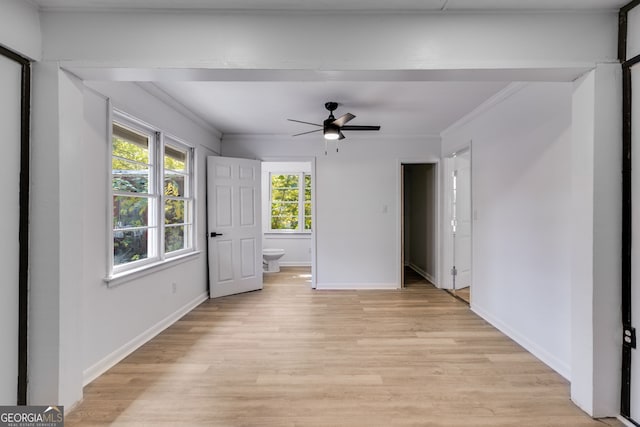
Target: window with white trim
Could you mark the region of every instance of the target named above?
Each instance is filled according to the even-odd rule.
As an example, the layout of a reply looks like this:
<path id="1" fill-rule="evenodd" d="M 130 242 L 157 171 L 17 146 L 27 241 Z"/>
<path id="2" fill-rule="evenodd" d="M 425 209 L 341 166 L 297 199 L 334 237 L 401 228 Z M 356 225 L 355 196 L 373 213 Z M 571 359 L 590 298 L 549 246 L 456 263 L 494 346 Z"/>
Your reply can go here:
<path id="1" fill-rule="evenodd" d="M 273 171 L 270 175 L 270 194 L 269 227 L 269 232 L 310 232 L 312 228 L 311 185 L 311 175 L 306 173 L 275 173 Z"/>
<path id="2" fill-rule="evenodd" d="M 111 275 L 121 273 L 150 264 L 161 263 L 177 255 L 194 251 L 194 240 L 193 149 L 176 139 L 118 112 L 114 112 L 112 127 L 112 154 L 111 158 L 112 206 L 111 242 L 112 250 Z"/>

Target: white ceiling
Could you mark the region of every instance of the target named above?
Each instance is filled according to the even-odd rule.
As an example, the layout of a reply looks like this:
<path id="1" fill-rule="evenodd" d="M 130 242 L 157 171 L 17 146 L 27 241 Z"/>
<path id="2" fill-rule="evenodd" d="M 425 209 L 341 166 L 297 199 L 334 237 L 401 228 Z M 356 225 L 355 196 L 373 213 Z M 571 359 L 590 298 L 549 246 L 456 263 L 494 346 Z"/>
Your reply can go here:
<path id="1" fill-rule="evenodd" d="M 74 8 L 89 9 L 93 8 L 108 9 L 116 8 L 121 9 L 176 9 L 247 10 L 341 11 L 388 11 L 392 12 L 411 11 L 472 10 L 573 10 L 596 9 L 616 9 L 626 4 L 629 0 L 395 0 L 391 1 L 387 0 L 30 0 L 34 3 L 44 8 Z"/>
<path id="2" fill-rule="evenodd" d="M 338 102 L 340 107 L 334 112 L 335 118 L 349 111 L 357 117 L 349 124 L 356 125 L 381 125 L 380 135 L 436 135 L 498 91 L 505 87 L 506 83 L 496 82 L 367 82 L 351 81 L 347 82 L 164 82 L 155 84 L 163 91 L 211 124 L 224 134 L 263 134 L 290 135 L 316 129 L 315 127 L 285 120 L 293 119 L 320 124 L 329 114 L 323 105 L 328 101 Z M 348 138 L 356 136 L 353 132 L 344 132 Z"/>
<path id="3" fill-rule="evenodd" d="M 350 112 L 357 116 L 350 124 L 357 125 L 381 125 L 380 135 L 431 135 L 439 133 L 506 86 L 507 82 L 401 81 L 342 81 L 336 80 L 304 81 L 187 81 L 161 79 L 149 88 L 161 95 L 170 97 L 226 135 L 233 134 L 291 135 L 313 129 L 314 127 L 287 121 L 289 118 L 321 124 L 328 114 L 324 107 L 326 101 L 337 101 L 340 105 L 334 116 Z M 65 9 L 104 10 L 115 9 L 174 10 L 187 9 L 251 11 L 311 11 L 356 13 L 366 11 L 384 13 L 416 11 L 430 13 L 467 10 L 572 10 L 605 9 L 614 10 L 626 4 L 626 0 L 349 0 L 29 0 L 44 9 Z M 355 137 L 354 131 L 346 137 Z"/>

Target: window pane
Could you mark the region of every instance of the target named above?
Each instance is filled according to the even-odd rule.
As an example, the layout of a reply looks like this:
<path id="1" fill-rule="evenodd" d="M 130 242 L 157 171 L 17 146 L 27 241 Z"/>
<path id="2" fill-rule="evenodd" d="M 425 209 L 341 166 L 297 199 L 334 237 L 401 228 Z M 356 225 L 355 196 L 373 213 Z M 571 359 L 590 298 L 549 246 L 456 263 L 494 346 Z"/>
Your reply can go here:
<path id="1" fill-rule="evenodd" d="M 298 194 L 299 194 L 297 189 L 289 190 L 291 189 L 272 189 L 272 201 L 287 201 L 298 202 Z"/>
<path id="2" fill-rule="evenodd" d="M 185 200 L 165 200 L 165 224 L 180 224 L 185 223 Z"/>
<path id="3" fill-rule="evenodd" d="M 147 167 L 139 164 L 113 159 L 114 166 L 112 172 L 112 186 L 114 190 L 121 191 L 125 191 L 135 193 L 149 193 L 149 171 Z M 116 160 L 119 164 L 117 165 L 120 169 L 116 169 Z"/>
<path id="4" fill-rule="evenodd" d="M 189 226 L 178 226 L 174 227 L 165 227 L 165 253 L 171 252 L 179 250 L 187 248 L 186 247 L 185 232 L 185 228 L 189 230 Z"/>
<path id="5" fill-rule="evenodd" d="M 293 216 L 298 217 L 298 203 L 273 202 L 272 205 L 271 215 L 280 216 Z"/>
<path id="6" fill-rule="evenodd" d="M 131 160 L 142 163 L 148 164 L 150 163 L 149 148 L 149 140 L 148 136 L 124 127 L 114 122 L 113 127 L 112 152 L 113 156 Z"/>
<path id="7" fill-rule="evenodd" d="M 305 230 L 311 230 L 312 228 L 312 218 L 309 216 L 305 216 Z"/>
<path id="8" fill-rule="evenodd" d="M 298 175 L 277 175 L 273 174 L 271 178 L 272 178 L 272 188 L 276 189 L 281 188 L 293 188 L 298 189 Z"/>
<path id="9" fill-rule="evenodd" d="M 169 145 L 165 145 L 164 168 L 167 169 L 177 171 L 187 171 L 187 158 L 188 160 L 187 152 L 178 148 Z"/>
<path id="10" fill-rule="evenodd" d="M 148 229 L 142 229 L 144 230 L 114 231 L 114 265 L 119 265 L 148 258 Z"/>
<path id="11" fill-rule="evenodd" d="M 168 196 L 177 197 L 186 197 L 185 188 L 185 176 L 183 175 L 167 172 L 164 179 L 164 195 Z"/>
<path id="12" fill-rule="evenodd" d="M 305 201 L 311 201 L 311 176 L 309 175 L 304 175 L 305 185 Z"/>
<path id="13" fill-rule="evenodd" d="M 298 216 L 272 216 L 271 221 L 271 229 L 276 230 L 296 230 L 298 226 Z"/>
<path id="14" fill-rule="evenodd" d="M 149 225 L 149 208 L 148 210 L 149 199 L 145 197 L 121 196 L 113 196 L 113 229 L 133 227 L 144 227 Z"/>

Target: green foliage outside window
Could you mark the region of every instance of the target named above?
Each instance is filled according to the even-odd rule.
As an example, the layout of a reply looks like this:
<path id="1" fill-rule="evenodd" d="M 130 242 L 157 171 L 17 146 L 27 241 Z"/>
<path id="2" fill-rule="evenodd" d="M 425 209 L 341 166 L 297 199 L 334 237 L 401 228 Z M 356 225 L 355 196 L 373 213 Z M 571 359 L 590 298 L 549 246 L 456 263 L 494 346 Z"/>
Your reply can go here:
<path id="1" fill-rule="evenodd" d="M 117 131 L 124 128 L 119 128 L 114 125 L 114 135 L 112 143 L 112 184 L 113 190 L 119 193 L 133 193 L 130 195 L 116 195 L 113 199 L 114 257 L 114 264 L 118 265 L 147 258 L 148 254 L 147 242 L 149 232 L 145 229 L 132 230 L 128 228 L 139 227 L 147 227 L 149 223 L 148 197 L 136 195 L 148 194 L 149 188 L 149 156 L 148 143 L 134 143 L 117 136 Z"/>
<path id="2" fill-rule="evenodd" d="M 299 231 L 299 225 L 302 221 L 305 230 L 311 230 L 312 219 L 311 214 L 311 175 L 304 175 L 304 188 L 300 189 L 300 174 L 271 174 L 271 230 L 280 230 Z"/>
<path id="3" fill-rule="evenodd" d="M 164 195 L 168 197 L 165 201 L 165 206 L 164 210 L 165 216 L 165 252 L 171 252 L 185 248 L 184 230 L 184 226 L 174 224 L 185 224 L 185 200 L 170 198 L 184 195 L 184 190 L 178 181 L 165 177 Z M 183 177 L 182 183 L 185 182 Z"/>

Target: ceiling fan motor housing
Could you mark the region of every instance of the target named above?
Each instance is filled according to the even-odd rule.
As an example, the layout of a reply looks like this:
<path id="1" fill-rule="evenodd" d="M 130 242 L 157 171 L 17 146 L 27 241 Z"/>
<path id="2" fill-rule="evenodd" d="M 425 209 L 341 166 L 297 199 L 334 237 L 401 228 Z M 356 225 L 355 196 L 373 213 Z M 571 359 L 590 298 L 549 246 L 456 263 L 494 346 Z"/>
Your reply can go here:
<path id="1" fill-rule="evenodd" d="M 336 102 L 326 102 L 325 104 L 325 108 L 331 112 L 332 112 L 337 109 L 338 105 L 338 103 Z"/>

